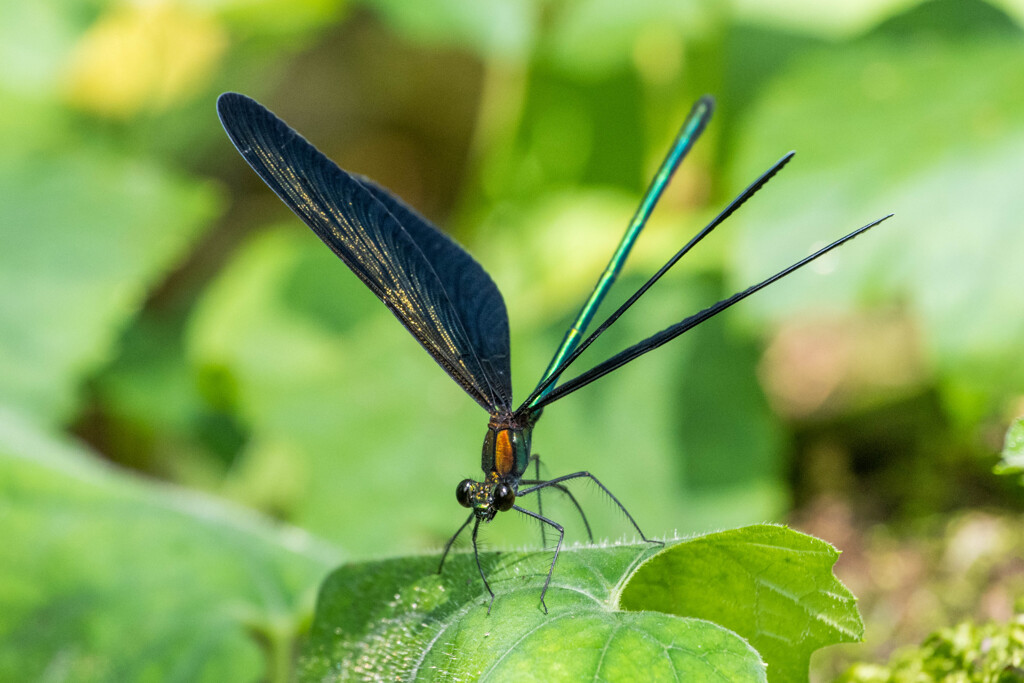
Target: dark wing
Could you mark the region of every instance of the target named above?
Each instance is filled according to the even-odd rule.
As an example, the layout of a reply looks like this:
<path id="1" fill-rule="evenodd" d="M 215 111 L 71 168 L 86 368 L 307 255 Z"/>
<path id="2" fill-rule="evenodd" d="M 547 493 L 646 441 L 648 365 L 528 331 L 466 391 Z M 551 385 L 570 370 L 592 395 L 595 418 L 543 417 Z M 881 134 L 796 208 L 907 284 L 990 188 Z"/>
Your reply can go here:
<path id="1" fill-rule="evenodd" d="M 385 206 L 417 244 L 432 267 L 449 299 L 463 321 L 463 330 L 483 369 L 483 377 L 487 379 L 491 393 L 498 394 L 489 408 L 510 408 L 512 401 L 510 373 L 509 326 L 507 314 L 501 293 L 486 271 L 459 245 L 386 189 L 363 177 L 358 177 L 359 181 Z"/>
<path id="2" fill-rule="evenodd" d="M 252 99 L 236 93 L 224 93 L 218 100 L 218 115 L 233 144 L 266 184 L 320 237 L 381 300 L 455 381 L 483 407 L 492 412 L 511 408 L 511 393 L 508 320 L 503 299 L 496 285 L 478 263 L 456 243 L 379 186 L 346 173 L 271 112 Z"/>

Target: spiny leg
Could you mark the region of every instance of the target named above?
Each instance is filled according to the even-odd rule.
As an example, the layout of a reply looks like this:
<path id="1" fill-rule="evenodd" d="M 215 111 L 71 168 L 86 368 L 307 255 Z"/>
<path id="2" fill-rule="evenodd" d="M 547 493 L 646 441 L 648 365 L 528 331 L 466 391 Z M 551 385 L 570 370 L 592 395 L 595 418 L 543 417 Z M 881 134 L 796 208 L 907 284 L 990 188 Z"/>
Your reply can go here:
<path id="1" fill-rule="evenodd" d="M 481 520 L 477 517 L 472 534 L 472 543 L 476 562 L 480 576 L 486 589 L 491 597 L 488 607 L 487 614 L 489 615 L 493 606 L 495 595 L 489 585 L 480 561 L 477 542 L 477 535 Z"/>
<path id="2" fill-rule="evenodd" d="M 637 523 L 620 501 L 595 477 L 590 473 L 585 471 L 575 473 L 561 476 L 551 480 L 537 484 L 519 492 L 518 495 L 525 495 L 546 487 L 554 486 L 564 481 L 579 478 L 589 478 L 605 492 L 620 509 L 640 535 L 643 541 L 654 544 L 660 545 L 664 545 L 663 541 L 655 540 L 647 538 L 640 528 Z"/>
<path id="3" fill-rule="evenodd" d="M 474 513 L 472 511 L 466 520 L 448 541 L 445 546 L 438 568 L 438 574 L 441 573 L 447 555 L 454 542 L 474 517 Z"/>
<path id="4" fill-rule="evenodd" d="M 560 484 L 554 484 L 553 487 L 566 495 L 576 508 L 585 526 L 590 543 L 593 544 L 594 540 L 589 522 L 580 504 L 570 490 L 566 487 Z M 521 480 L 520 483 L 529 486 L 546 483 L 538 479 L 536 480 Z M 541 489 L 533 489 L 539 496 Z M 522 491 L 517 495 L 523 495 Z M 540 508 L 537 512 L 540 513 Z"/>
<path id="5" fill-rule="evenodd" d="M 555 522 L 543 516 L 523 508 L 517 505 L 513 505 L 513 509 L 539 520 L 556 528 L 559 533 L 559 539 L 556 545 L 552 562 L 540 596 L 541 605 L 545 614 L 549 613 L 545 601 L 545 596 L 552 578 L 553 573 L 564 538 L 564 528 Z"/>
<path id="6" fill-rule="evenodd" d="M 539 482 L 541 479 L 541 455 L 536 453 L 528 458 L 534 462 L 534 475 Z M 548 536 L 545 531 L 544 524 L 541 524 L 541 548 L 548 548 Z M 537 514 L 544 515 L 544 507 L 541 503 L 541 493 L 538 489 L 537 496 Z"/>

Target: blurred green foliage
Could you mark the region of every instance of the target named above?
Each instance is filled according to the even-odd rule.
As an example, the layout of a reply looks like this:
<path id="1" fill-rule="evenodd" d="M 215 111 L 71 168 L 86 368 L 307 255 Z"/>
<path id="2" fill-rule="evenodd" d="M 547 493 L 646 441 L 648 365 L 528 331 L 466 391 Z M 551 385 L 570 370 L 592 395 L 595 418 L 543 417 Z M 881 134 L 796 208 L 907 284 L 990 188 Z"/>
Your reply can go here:
<path id="1" fill-rule="evenodd" d="M 936 632 L 918 647 L 903 649 L 893 656 L 887 666 L 873 665 L 855 665 L 838 680 L 844 683 L 910 683 L 924 680 L 954 683 L 1013 683 L 1024 679 L 1024 617 L 1005 624 L 991 623 L 980 625 L 965 622 Z"/>
<path id="2" fill-rule="evenodd" d="M 864 519 L 910 519 L 976 505 L 1020 506 L 1020 489 L 989 476 L 1005 424 L 1024 411 L 1024 317 L 1020 313 L 1024 155 L 1024 6 L 963 0 L 834 4 L 643 0 L 639 2 L 342 2 L 338 0 L 125 3 L 77 0 L 0 6 L 0 245 L 0 407 L 49 439 L 69 432 L 89 445 L 51 467 L 56 482 L 72 461 L 100 457 L 155 478 L 232 500 L 314 533 L 338 556 L 368 558 L 439 546 L 460 522 L 453 484 L 475 472 L 485 416 L 433 364 L 375 299 L 249 172 L 218 127 L 213 99 L 230 88 L 259 98 L 338 162 L 391 188 L 463 242 L 500 284 L 511 314 L 514 382 L 521 396 L 532 387 L 632 213 L 636 201 L 693 99 L 706 91 L 718 96 L 718 116 L 667 192 L 609 302 L 613 307 L 747 183 L 791 147 L 796 161 L 657 287 L 580 360 L 581 368 L 766 275 L 841 234 L 893 210 L 897 217 L 810 270 L 777 285 L 727 315 L 547 410 L 534 439 L 550 476 L 588 468 L 608 483 L 651 535 L 780 519 L 790 508 L 827 494 L 848 500 Z M 100 563 L 125 561 L 108 545 L 133 541 L 85 524 L 77 552 Z M 28 486 L 0 500 L 0 513 L 30 507 L 58 515 L 58 497 Z M 615 537 L 629 529 L 611 505 L 582 492 L 598 533 Z M 535 527 L 504 518 L 486 531 L 487 544 L 535 543 Z M 3 526 L 8 550 L 33 547 L 40 531 L 28 524 Z M 20 459 L 0 458 L 0 481 L 15 481 Z M 85 518 L 103 507 L 99 495 L 74 513 Z M 43 597 L 32 605 L 62 613 L 56 596 Z M 296 624 L 304 603 L 286 600 Z M 162 591 L 188 579 L 167 576 Z M 20 570 L 46 577 L 31 561 Z M 24 553 L 42 567 L 46 553 Z"/>
<path id="3" fill-rule="evenodd" d="M 1007 431 L 1002 452 L 1002 458 L 993 470 L 998 474 L 1021 474 L 1024 469 L 1024 416 L 1014 421 Z"/>
<path id="4" fill-rule="evenodd" d="M 0 545 L 0 673 L 2 680 L 136 681 L 155 680 L 206 681 L 270 679 L 286 681 L 294 651 L 312 605 L 318 580 L 341 559 L 331 546 L 295 529 L 271 529 L 257 516 L 183 489 L 150 483 L 101 462 L 96 455 L 44 433 L 39 427 L 4 409 L 0 411 L 0 513 L 6 542 Z"/>
<path id="5" fill-rule="evenodd" d="M 966 510 L 945 516 L 933 515 L 910 524 L 847 529 L 835 524 L 835 510 L 818 510 L 812 521 L 801 526 L 834 538 L 844 551 L 835 573 L 856 597 L 865 626 L 863 643 L 836 646 L 816 653 L 813 667 L 818 673 L 818 680 L 833 680 L 858 662 L 866 665 L 888 661 L 903 646 L 917 647 L 939 628 L 961 622 L 1006 624 L 1024 611 L 1024 536 L 1021 532 L 1024 515 L 991 510 Z"/>

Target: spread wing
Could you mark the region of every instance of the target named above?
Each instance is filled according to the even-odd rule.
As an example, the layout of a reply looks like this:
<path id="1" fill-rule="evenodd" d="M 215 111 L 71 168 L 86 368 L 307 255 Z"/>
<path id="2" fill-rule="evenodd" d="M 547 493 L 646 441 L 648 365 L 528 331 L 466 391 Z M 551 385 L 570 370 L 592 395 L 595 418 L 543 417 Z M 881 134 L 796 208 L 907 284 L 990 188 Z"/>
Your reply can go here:
<path id="1" fill-rule="evenodd" d="M 507 312 L 500 291 L 480 265 L 455 242 L 384 189 L 363 178 L 346 173 L 271 112 L 252 99 L 236 93 L 224 93 L 218 100 L 218 115 L 233 144 L 262 179 L 384 303 L 440 365 L 473 399 L 490 412 L 512 408 Z"/>

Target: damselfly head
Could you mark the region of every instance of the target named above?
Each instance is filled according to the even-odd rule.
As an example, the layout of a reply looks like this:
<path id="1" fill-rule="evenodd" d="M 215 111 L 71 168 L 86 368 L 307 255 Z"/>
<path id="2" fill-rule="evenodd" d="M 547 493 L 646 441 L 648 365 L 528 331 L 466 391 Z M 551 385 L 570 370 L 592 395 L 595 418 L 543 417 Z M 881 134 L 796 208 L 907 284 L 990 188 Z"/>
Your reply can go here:
<path id="1" fill-rule="evenodd" d="M 470 479 L 463 479 L 456 488 L 456 498 L 461 506 L 472 509 L 476 518 L 482 521 L 491 521 L 498 511 L 509 511 L 515 503 L 516 493 L 514 483 L 506 481 L 492 473 L 485 482 L 476 482 Z"/>

